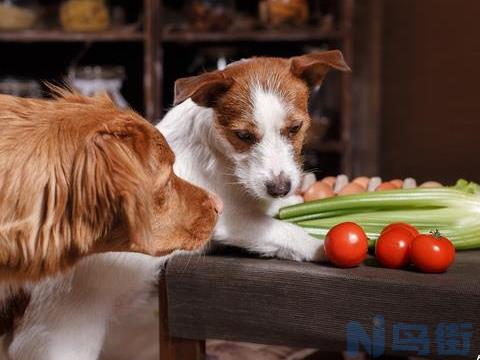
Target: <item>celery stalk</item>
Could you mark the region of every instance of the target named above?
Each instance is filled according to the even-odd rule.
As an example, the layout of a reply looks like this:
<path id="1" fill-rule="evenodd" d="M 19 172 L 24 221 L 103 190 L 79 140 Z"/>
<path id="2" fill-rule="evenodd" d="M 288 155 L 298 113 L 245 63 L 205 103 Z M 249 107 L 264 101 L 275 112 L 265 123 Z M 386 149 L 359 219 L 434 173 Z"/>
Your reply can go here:
<path id="1" fill-rule="evenodd" d="M 363 193 L 347 196 L 335 197 L 287 207 L 280 209 L 278 217 L 283 220 L 294 223 L 302 227 L 313 236 L 318 238 L 323 239 L 330 228 L 339 223 L 347 221 L 355 222 L 363 227 L 370 239 L 376 239 L 385 226 L 394 222 L 406 222 L 416 226 L 422 233 L 437 229 L 452 241 L 457 249 L 465 249 L 480 248 L 480 193 L 478 185 L 464 180 L 459 180 L 455 186 L 439 188 L 419 188 L 413 189 Z"/>

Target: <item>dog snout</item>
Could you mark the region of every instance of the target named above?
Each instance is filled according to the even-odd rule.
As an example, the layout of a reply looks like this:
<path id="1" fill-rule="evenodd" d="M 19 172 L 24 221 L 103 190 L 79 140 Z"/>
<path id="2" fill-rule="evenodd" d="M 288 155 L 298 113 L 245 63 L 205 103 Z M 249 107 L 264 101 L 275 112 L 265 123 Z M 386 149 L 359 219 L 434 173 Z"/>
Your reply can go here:
<path id="1" fill-rule="evenodd" d="M 291 180 L 288 178 L 282 173 L 281 174 L 266 182 L 266 186 L 267 192 L 270 196 L 275 197 L 281 197 L 286 195 L 290 192 L 291 188 Z"/>
<path id="2" fill-rule="evenodd" d="M 222 200 L 216 194 L 210 193 L 209 195 L 209 199 L 213 207 L 217 214 L 221 214 L 223 211 L 224 205 Z"/>

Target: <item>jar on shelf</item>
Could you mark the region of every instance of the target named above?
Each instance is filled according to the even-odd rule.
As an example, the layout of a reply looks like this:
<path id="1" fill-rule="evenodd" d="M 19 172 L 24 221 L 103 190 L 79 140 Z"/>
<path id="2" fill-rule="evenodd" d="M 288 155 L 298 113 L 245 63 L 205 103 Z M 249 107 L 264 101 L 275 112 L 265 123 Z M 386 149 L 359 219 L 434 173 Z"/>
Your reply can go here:
<path id="1" fill-rule="evenodd" d="M 128 107 L 128 103 L 122 95 L 121 90 L 125 76 L 125 69 L 121 66 L 85 66 L 81 67 L 73 67 L 69 69 L 67 82 L 73 87 L 73 89 L 86 96 L 92 96 L 98 94 L 107 93 L 110 97 L 119 107 L 124 108 Z"/>
<path id="2" fill-rule="evenodd" d="M 110 25 L 110 15 L 108 6 L 104 0 L 68 0 L 63 2 L 60 7 L 60 22 L 64 31 L 75 32 L 97 32 L 107 30 Z"/>
<path id="3" fill-rule="evenodd" d="M 309 17 L 309 11 L 308 0 L 259 0 L 259 16 L 262 23 L 267 27 L 278 28 L 287 25 L 301 26 L 307 24 Z"/>
<path id="4" fill-rule="evenodd" d="M 193 29 L 198 31 L 223 30 L 227 29 L 232 24 L 235 9 L 233 0 L 187 0 L 185 6 L 185 13 L 189 24 Z"/>
<path id="5" fill-rule="evenodd" d="M 11 77 L 8 77 L 0 79 L 0 93 L 10 95 L 22 97 L 33 98 L 42 98 L 42 89 L 40 84 L 38 81 L 31 79 L 27 79 Z"/>
<path id="6" fill-rule="evenodd" d="M 31 29 L 36 25 L 39 18 L 39 8 L 37 2 L 32 0 L 0 0 L 0 30 L 5 30 L 10 31 Z"/>

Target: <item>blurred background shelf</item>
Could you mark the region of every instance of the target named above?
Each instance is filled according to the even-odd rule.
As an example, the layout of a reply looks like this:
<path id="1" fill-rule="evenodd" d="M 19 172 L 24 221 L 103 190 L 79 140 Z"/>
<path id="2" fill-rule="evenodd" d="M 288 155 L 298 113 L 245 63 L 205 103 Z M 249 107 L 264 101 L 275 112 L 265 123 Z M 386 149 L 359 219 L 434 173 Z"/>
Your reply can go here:
<path id="1" fill-rule="evenodd" d="M 4 31 L 0 32 L 0 41 L 11 42 L 127 42 L 144 41 L 146 35 L 142 32 L 135 32 L 119 29 L 101 32 L 91 33 L 77 33 L 67 32 L 60 30 L 34 30 L 12 31 Z"/>
<path id="2" fill-rule="evenodd" d="M 356 70 L 353 57 L 354 17 L 354 0 L 294 0 L 291 5 L 308 4 L 309 17 L 300 24 L 287 24 L 279 26 L 266 23 L 259 6 L 272 0 L 260 0 L 244 2 L 227 0 L 146 0 L 133 2 L 126 0 L 98 0 L 108 6 L 112 22 L 105 30 L 96 32 L 63 32 L 58 13 L 61 5 L 70 0 L 38 0 L 45 9 L 55 8 L 56 18 L 29 30 L 15 31 L 0 31 L 0 78 L 31 79 L 39 82 L 48 81 L 62 84 L 71 69 L 91 65 L 105 73 L 120 66 L 124 71 L 121 92 L 128 104 L 153 123 L 157 123 L 172 104 L 174 81 L 179 78 L 193 75 L 249 56 L 269 56 L 290 57 L 313 51 L 340 49 L 349 64 Z M 352 174 L 355 142 L 353 123 L 352 74 L 332 72 L 319 93 L 312 94 L 310 109 L 315 126 L 310 130 L 314 137 L 307 143 L 305 155 L 308 168 L 321 169 L 319 176 L 343 173 Z M 197 6 L 207 7 L 212 5 L 223 7 L 232 13 L 225 15 L 220 10 L 220 18 L 212 17 Z M 123 22 L 113 21 L 119 7 L 123 13 Z M 367 134 L 364 142 L 373 143 L 374 134 Z M 369 160 L 362 159 L 368 168 Z M 218 27 L 218 22 L 223 23 L 223 28 Z"/>
<path id="3" fill-rule="evenodd" d="M 313 28 L 311 29 L 286 31 L 284 30 L 277 31 L 273 30 L 255 30 L 247 31 L 225 32 L 206 32 L 184 31 L 164 31 L 161 39 L 165 42 L 191 43 L 198 42 L 245 42 L 249 41 L 262 42 L 283 42 L 302 41 L 306 42 L 313 41 L 339 40 L 343 37 L 341 31 L 320 31 Z"/>

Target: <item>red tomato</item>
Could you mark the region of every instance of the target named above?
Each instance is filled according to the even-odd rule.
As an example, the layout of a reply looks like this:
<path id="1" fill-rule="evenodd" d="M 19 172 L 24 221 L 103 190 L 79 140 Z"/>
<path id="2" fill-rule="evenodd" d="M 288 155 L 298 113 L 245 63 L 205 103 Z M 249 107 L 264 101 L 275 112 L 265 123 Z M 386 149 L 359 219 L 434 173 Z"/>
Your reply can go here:
<path id="1" fill-rule="evenodd" d="M 337 266 L 343 268 L 354 267 L 360 264 L 366 257 L 368 249 L 368 240 L 366 234 L 360 226 L 351 222 L 345 222 L 332 227 L 327 234 L 324 244 L 325 254 L 330 261 Z"/>
<path id="2" fill-rule="evenodd" d="M 383 231 L 376 243 L 375 250 L 376 257 L 380 264 L 387 268 L 397 269 L 404 267 L 410 263 L 410 247 L 415 237 L 408 228 L 398 226 L 396 227 L 391 227 L 388 231 Z"/>
<path id="3" fill-rule="evenodd" d="M 410 256 L 413 263 L 420 271 L 428 273 L 437 273 L 446 271 L 453 262 L 455 257 L 455 249 L 451 242 L 447 238 L 443 237 L 437 232 L 427 235 L 420 235 L 415 238 L 411 246 Z"/>
<path id="4" fill-rule="evenodd" d="M 415 237 L 419 235 L 419 231 L 413 226 L 407 223 L 397 222 L 398 223 L 393 223 L 387 226 L 382 230 L 381 234 L 383 234 L 388 231 L 392 229 L 398 228 L 402 228 L 407 230 L 411 233 L 413 237 Z"/>

